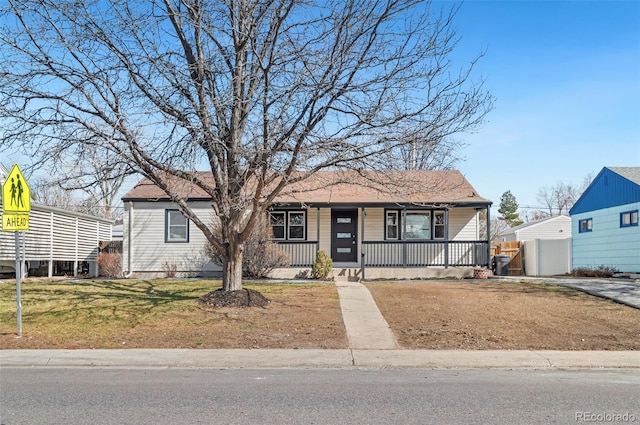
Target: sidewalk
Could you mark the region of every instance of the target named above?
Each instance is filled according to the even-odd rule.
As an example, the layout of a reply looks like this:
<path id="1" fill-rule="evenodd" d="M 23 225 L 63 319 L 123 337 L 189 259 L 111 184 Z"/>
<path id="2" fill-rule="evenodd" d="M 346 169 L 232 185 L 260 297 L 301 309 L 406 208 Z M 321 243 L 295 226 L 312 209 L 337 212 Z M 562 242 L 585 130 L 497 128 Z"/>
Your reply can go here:
<path id="1" fill-rule="evenodd" d="M 4 367 L 64 367 L 207 368 L 232 369 L 243 368 L 418 368 L 441 369 L 557 369 L 627 368 L 640 369 L 640 353 L 631 351 L 494 351 L 424 350 L 300 350 L 275 349 L 239 350 L 159 349 L 127 349 L 123 350 L 0 350 L 0 370 Z"/>

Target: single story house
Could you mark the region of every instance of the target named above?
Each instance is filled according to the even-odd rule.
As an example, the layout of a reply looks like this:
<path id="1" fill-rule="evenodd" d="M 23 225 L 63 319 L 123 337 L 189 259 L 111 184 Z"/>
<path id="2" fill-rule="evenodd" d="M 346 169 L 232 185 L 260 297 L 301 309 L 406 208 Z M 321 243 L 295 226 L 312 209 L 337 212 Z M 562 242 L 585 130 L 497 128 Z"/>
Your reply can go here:
<path id="1" fill-rule="evenodd" d="M 459 171 L 417 171 L 369 172 L 366 179 L 356 171 L 321 171 L 302 181 L 288 185 L 275 200 L 268 210 L 275 240 L 291 259 L 290 267 L 273 271 L 273 277 L 285 278 L 303 275 L 310 269 L 318 250 L 324 250 L 334 261 L 334 273 L 355 273 L 360 278 L 411 278 L 452 275 L 460 277 L 471 276 L 474 268 L 489 266 L 489 240 L 480 238 L 481 211 L 489 212 L 491 202 L 481 197 Z M 165 193 L 146 178 L 122 197 L 125 207 L 123 249 L 123 270 L 127 276 L 163 276 L 170 267 L 180 275 L 206 275 L 220 270 L 204 256 L 205 236 L 183 216 Z M 215 217 L 210 200 L 198 188 L 182 187 L 182 194 L 198 216 L 214 223 Z"/>
<path id="2" fill-rule="evenodd" d="M 571 238 L 571 217 L 564 215 L 560 215 L 532 221 L 506 230 L 495 238 L 498 242 L 516 241 L 525 241 L 539 239 L 551 240 Z"/>
<path id="3" fill-rule="evenodd" d="M 29 230 L 23 233 L 20 247 L 26 264 L 25 271 L 30 275 L 52 276 L 57 275 L 76 275 L 85 272 L 95 276 L 99 275 L 98 264 L 99 247 L 102 242 L 111 240 L 113 221 L 97 217 L 31 202 L 31 211 L 29 215 Z M 7 275 L 15 274 L 16 255 L 15 250 L 15 231 L 0 231 L 0 274 Z M 0 185 L 10 173 L 0 165 Z M 0 201 L 0 214 L 3 214 L 2 205 Z"/>
<path id="4" fill-rule="evenodd" d="M 640 209 L 640 167 L 604 167 L 570 210 L 572 222 L 572 268 L 595 268 L 602 266 L 614 268 L 621 272 L 640 272 L 640 229 L 638 216 Z"/>

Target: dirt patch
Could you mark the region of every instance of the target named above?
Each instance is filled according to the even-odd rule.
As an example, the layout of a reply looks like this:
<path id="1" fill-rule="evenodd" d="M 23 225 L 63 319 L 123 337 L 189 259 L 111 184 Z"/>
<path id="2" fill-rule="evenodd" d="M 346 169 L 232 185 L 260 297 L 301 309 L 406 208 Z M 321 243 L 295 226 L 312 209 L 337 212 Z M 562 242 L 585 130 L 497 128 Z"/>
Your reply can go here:
<path id="1" fill-rule="evenodd" d="M 251 289 L 243 289 L 235 291 L 225 291 L 221 289 L 218 289 L 207 294 L 199 298 L 199 302 L 204 305 L 215 308 L 226 307 L 266 307 L 270 301 L 259 292 Z"/>
<path id="2" fill-rule="evenodd" d="M 414 283 L 371 283 L 367 285 L 402 347 L 409 349 L 457 349 L 480 350 L 492 349 L 581 350 L 640 350 L 640 311 L 636 309 L 594 297 L 572 289 L 539 283 L 467 282 L 431 282 Z"/>

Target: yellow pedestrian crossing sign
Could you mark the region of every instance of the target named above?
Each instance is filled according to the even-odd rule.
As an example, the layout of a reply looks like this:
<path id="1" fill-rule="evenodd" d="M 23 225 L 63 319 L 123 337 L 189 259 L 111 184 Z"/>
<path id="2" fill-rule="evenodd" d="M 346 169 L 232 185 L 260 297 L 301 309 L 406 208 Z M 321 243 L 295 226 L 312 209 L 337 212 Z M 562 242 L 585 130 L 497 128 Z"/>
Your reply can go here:
<path id="1" fill-rule="evenodd" d="M 31 212 L 30 197 L 30 189 L 20 169 L 17 164 L 15 164 L 6 179 L 2 187 L 2 204 L 4 213 L 23 214 Z"/>

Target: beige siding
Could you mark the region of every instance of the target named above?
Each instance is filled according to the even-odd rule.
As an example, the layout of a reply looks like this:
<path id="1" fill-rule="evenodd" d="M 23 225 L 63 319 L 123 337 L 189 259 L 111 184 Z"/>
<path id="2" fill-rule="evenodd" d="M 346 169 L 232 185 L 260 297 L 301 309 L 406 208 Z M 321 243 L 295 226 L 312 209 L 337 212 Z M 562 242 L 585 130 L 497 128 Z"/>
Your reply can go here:
<path id="1" fill-rule="evenodd" d="M 364 241 L 379 241 L 384 240 L 384 228 L 385 224 L 384 213 L 384 208 L 365 208 L 365 220 Z"/>
<path id="2" fill-rule="evenodd" d="M 456 241 L 466 241 L 477 240 L 479 236 L 478 221 L 478 212 L 471 208 L 461 208 L 459 209 L 451 209 L 449 212 L 449 239 Z"/>
<path id="3" fill-rule="evenodd" d="M 189 243 L 166 243 L 165 238 L 165 214 L 167 209 L 176 209 L 175 205 L 167 202 L 152 203 L 133 204 L 132 217 L 134 223 L 131 227 L 129 211 L 132 206 L 128 203 L 125 208 L 123 251 L 123 271 L 128 272 L 143 272 L 163 274 L 167 266 L 175 266 L 179 274 L 216 268 L 205 259 L 204 250 L 206 239 L 203 234 L 193 223 L 189 223 Z M 205 203 L 191 205 L 195 213 L 202 221 L 213 223 L 214 217 L 211 206 Z M 129 234 L 133 241 L 130 247 Z M 129 264 L 129 253 L 132 258 Z"/>
<path id="4" fill-rule="evenodd" d="M 331 209 L 327 208 L 320 209 L 320 218 L 321 216 L 320 225 L 320 250 L 322 250 L 329 255 L 331 255 Z"/>

